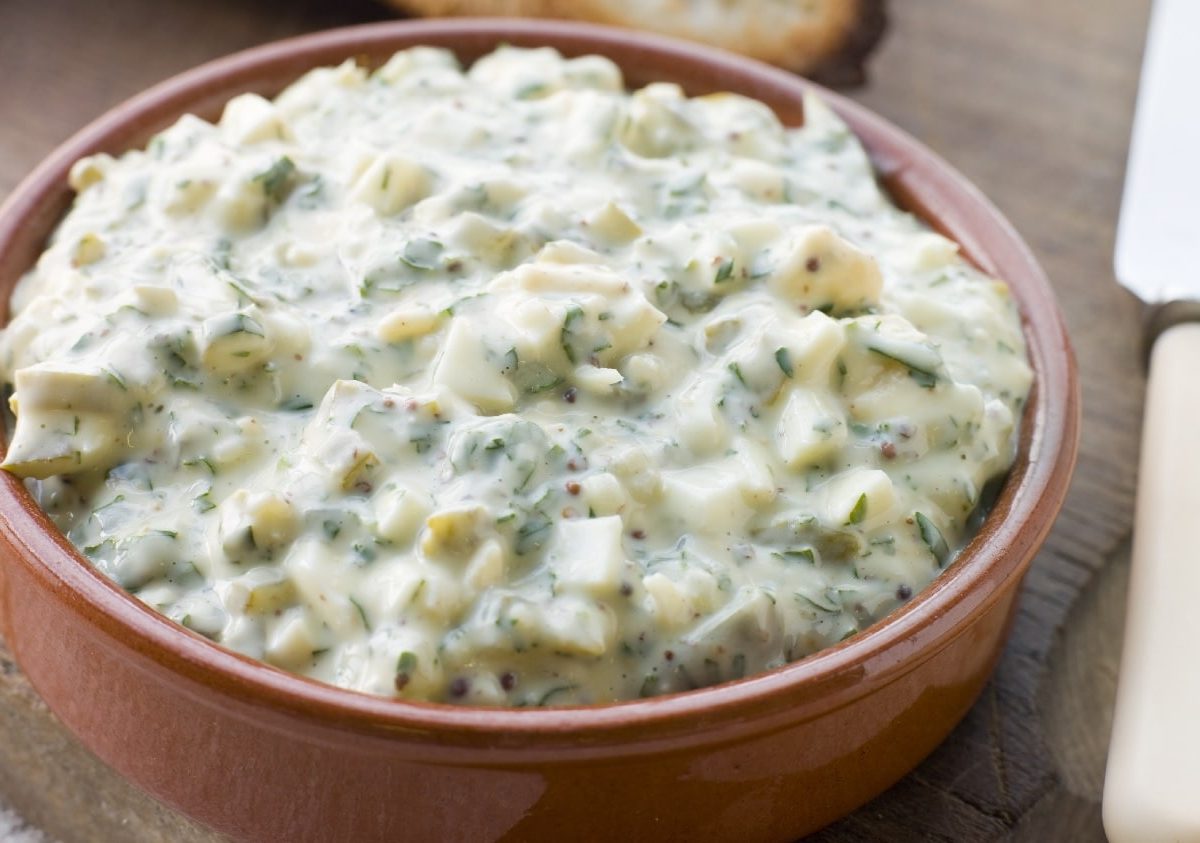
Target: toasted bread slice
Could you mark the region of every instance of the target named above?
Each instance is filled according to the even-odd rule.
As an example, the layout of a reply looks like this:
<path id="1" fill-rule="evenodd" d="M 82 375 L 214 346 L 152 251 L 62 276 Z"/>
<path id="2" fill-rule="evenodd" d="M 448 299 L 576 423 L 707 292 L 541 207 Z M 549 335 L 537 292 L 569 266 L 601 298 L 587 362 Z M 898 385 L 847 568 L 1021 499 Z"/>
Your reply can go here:
<path id="1" fill-rule="evenodd" d="M 430 16 L 458 16 L 465 15 L 547 17 L 590 21 L 642 29 L 678 36 L 739 52 L 835 84 L 853 84 L 863 79 L 863 61 L 881 37 L 885 23 L 883 0 L 386 0 L 392 5 L 409 13 Z"/>

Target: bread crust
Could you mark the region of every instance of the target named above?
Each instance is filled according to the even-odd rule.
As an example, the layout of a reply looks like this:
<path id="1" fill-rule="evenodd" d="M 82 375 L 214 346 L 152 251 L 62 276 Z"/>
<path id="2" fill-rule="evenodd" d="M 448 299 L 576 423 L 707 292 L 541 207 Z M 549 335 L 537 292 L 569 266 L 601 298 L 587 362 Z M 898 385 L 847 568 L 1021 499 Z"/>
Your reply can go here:
<path id="1" fill-rule="evenodd" d="M 883 0 L 385 0 L 402 11 L 422 16 L 506 16 L 543 17 L 594 22 L 648 30 L 684 38 L 731 50 L 834 84 L 844 85 L 862 82 L 864 60 L 878 43 L 887 24 Z"/>

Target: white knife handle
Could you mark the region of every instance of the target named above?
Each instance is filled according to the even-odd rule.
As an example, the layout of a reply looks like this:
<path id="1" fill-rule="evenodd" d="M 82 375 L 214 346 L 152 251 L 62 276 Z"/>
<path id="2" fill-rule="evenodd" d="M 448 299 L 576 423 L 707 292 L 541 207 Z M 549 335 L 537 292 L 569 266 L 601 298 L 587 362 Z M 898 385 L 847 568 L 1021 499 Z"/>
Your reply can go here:
<path id="1" fill-rule="evenodd" d="M 1168 328 L 1154 343 L 1147 389 L 1125 633 L 1103 799 L 1103 823 L 1111 843 L 1139 843 L 1200 841 L 1200 323 L 1187 323 Z"/>

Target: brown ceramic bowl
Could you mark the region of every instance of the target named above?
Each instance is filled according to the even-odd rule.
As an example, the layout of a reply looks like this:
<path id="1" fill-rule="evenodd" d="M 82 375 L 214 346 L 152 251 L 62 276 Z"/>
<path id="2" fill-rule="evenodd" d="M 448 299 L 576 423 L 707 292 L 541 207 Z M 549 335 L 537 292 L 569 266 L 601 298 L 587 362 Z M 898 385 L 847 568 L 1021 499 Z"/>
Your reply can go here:
<path id="1" fill-rule="evenodd" d="M 817 829 L 883 791 L 926 756 L 970 708 L 994 666 L 1010 623 L 1020 582 L 1063 502 L 1076 453 L 1080 404 L 1073 357 L 1053 295 L 1041 269 L 1010 225 L 965 179 L 912 138 L 848 100 L 821 92 L 868 146 L 884 183 L 898 201 L 962 244 L 976 265 L 1009 281 L 1021 308 L 1036 380 L 1024 417 L 1018 459 L 982 532 L 932 586 L 874 627 L 826 651 L 763 675 L 679 695 L 585 708 L 498 710 L 409 703 L 361 695 L 290 675 L 212 644 L 141 605 L 90 566 L 41 513 L 18 481 L 0 472 L 0 628 L 29 679 L 60 719 L 98 756 L 153 795 L 217 830 L 247 840 L 544 839 L 557 838 L 788 839 Z M 228 98 L 246 90 L 272 95 L 308 69 L 354 56 L 372 65 L 410 44 L 442 45 L 469 61 L 500 44 L 552 45 L 567 54 L 600 53 L 616 61 L 633 87 L 657 80 L 677 81 L 694 94 L 728 89 L 759 98 L 792 124 L 802 121 L 801 97 L 809 84 L 787 73 L 702 47 L 613 29 L 571 24 L 469 20 L 453 22 L 390 23 L 326 32 L 249 50 L 176 77 L 108 113 L 57 149 L 0 207 L 0 296 L 4 301 L 70 202 L 67 169 L 79 156 L 137 148 L 186 111 L 213 118 Z"/>

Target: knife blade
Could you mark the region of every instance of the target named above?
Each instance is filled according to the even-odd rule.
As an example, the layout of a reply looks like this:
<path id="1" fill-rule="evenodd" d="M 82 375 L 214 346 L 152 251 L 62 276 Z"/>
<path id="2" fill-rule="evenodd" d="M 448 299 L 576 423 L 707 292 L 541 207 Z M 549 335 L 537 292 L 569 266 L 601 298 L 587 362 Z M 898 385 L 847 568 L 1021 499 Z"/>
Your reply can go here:
<path id="1" fill-rule="evenodd" d="M 1196 0 L 1154 0 L 1129 154 L 1114 260 L 1116 278 L 1150 307 L 1145 337 L 1150 353 L 1125 631 L 1103 798 L 1103 823 L 1111 843 L 1200 840 L 1200 628 L 1200 477 L 1200 270 L 1193 256 L 1200 241 L 1200 154 L 1200 2 Z"/>
<path id="2" fill-rule="evenodd" d="M 1185 271 L 1195 260 L 1196 245 L 1200 237 L 1200 86 L 1200 4 L 1193 0 L 1155 0 L 1146 44 L 1118 227 L 1114 264 L 1118 280 L 1147 303 L 1158 304 L 1178 300 L 1200 300 L 1200 273 Z"/>

